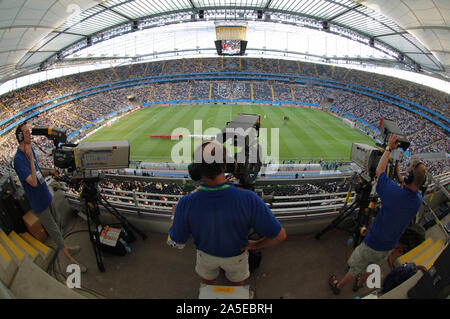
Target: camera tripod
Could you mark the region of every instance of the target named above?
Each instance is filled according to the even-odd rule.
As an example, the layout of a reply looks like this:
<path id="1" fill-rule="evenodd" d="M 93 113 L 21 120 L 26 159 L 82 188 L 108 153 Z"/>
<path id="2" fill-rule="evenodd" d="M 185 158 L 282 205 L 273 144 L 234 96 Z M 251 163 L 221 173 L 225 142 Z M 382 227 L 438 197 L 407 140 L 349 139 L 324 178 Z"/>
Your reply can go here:
<path id="1" fill-rule="evenodd" d="M 91 244 L 92 242 L 98 268 L 101 272 L 105 271 L 101 252 L 102 246 L 100 239 L 100 233 L 97 226 L 102 225 L 99 218 L 100 213 L 99 204 L 102 204 L 103 207 L 118 220 L 120 225 L 125 231 L 131 239 L 135 239 L 132 230 L 136 231 L 141 236 L 144 241 L 147 237 L 145 234 L 133 225 L 112 206 L 98 191 L 98 177 L 84 179 L 82 184 L 81 197 L 84 202 L 85 210 L 90 238 Z M 92 230 L 91 220 L 95 226 Z"/>
<path id="2" fill-rule="evenodd" d="M 364 237 L 367 235 L 371 214 L 370 214 L 377 200 L 377 196 L 371 196 L 372 186 L 372 182 L 360 177 L 358 184 L 355 180 L 356 174 L 353 178 L 352 183 L 348 192 L 347 195 L 344 206 L 338 216 L 325 228 L 316 235 L 315 237 L 318 241 L 322 235 L 333 229 L 340 229 L 349 232 L 352 236 L 354 248 L 355 247 L 360 244 Z M 355 188 L 356 195 L 355 200 L 351 205 L 347 207 L 348 200 L 353 189 Z M 342 223 L 349 217 L 351 217 L 353 223 L 351 225 L 343 226 L 339 225 Z"/>

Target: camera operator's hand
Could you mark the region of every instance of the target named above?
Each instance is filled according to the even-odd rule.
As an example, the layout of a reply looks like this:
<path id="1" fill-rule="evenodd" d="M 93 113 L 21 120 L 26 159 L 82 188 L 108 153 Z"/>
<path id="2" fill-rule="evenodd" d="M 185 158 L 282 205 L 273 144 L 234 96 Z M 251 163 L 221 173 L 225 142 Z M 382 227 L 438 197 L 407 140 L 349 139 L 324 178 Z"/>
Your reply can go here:
<path id="1" fill-rule="evenodd" d="M 244 248 L 246 250 L 253 250 L 257 249 L 257 245 L 259 241 L 260 240 L 248 240 L 249 245 Z"/>
<path id="2" fill-rule="evenodd" d="M 388 140 L 388 145 L 390 150 L 395 150 L 398 146 L 398 136 L 396 134 L 392 134 L 390 137 L 389 142 Z"/>
<path id="3" fill-rule="evenodd" d="M 30 144 L 25 144 L 24 148 L 24 152 L 30 162 L 34 161 L 33 160 L 33 155 L 32 151 L 31 146 Z"/>

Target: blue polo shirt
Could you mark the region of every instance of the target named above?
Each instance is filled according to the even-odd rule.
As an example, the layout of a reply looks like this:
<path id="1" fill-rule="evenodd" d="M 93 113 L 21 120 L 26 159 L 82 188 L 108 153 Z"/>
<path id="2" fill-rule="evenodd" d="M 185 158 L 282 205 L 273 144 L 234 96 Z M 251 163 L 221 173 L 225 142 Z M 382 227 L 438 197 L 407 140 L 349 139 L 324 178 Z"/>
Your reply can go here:
<path id="1" fill-rule="evenodd" d="M 395 248 L 402 235 L 407 227 L 419 211 L 422 203 L 422 194 L 418 191 L 415 192 L 406 187 L 402 188 L 395 183 L 383 172 L 379 177 L 376 189 L 382 203 L 382 207 L 375 218 L 370 227 L 370 231 L 365 238 L 364 241 L 368 246 L 377 251 L 389 251 Z"/>
<path id="2" fill-rule="evenodd" d="M 170 238 L 177 243 L 185 243 L 191 234 L 198 249 L 208 254 L 219 257 L 231 257 L 239 254 L 244 247 L 248 246 L 248 237 L 250 229 L 254 229 L 262 237 L 276 237 L 281 230 L 281 225 L 261 198 L 251 191 L 237 188 L 230 181 L 213 187 L 202 185 L 199 190 L 181 198 L 176 209 L 173 224 L 169 231 Z"/>
<path id="3" fill-rule="evenodd" d="M 13 161 L 15 170 L 24 189 L 32 209 L 35 214 L 38 214 L 45 210 L 48 206 L 49 207 L 52 201 L 52 196 L 45 181 L 41 182 L 37 181 L 38 184 L 35 188 L 26 182 L 26 178 L 31 174 L 30 163 L 26 155 L 22 150 L 18 149 L 16 153 Z M 40 171 L 34 150 L 32 149 L 36 173 Z"/>

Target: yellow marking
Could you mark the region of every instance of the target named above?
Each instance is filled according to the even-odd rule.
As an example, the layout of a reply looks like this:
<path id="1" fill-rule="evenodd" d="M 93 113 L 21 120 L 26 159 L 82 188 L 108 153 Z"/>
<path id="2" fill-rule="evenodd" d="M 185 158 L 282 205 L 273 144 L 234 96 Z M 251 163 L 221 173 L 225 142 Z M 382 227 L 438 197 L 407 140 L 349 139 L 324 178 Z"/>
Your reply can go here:
<path id="1" fill-rule="evenodd" d="M 189 85 L 188 96 L 188 100 L 190 100 L 191 96 L 191 94 L 192 84 Z"/>
<path id="2" fill-rule="evenodd" d="M 7 263 L 11 260 L 11 256 L 9 254 L 3 246 L 4 245 L 0 244 L 0 255 L 6 262 Z"/>
<path id="3" fill-rule="evenodd" d="M 74 130 L 75 130 L 77 129 L 63 122 L 56 119 L 53 119 L 54 121 L 66 126 Z M 51 127 L 49 130 L 49 134 L 51 134 Z"/>
<path id="4" fill-rule="evenodd" d="M 21 246 L 24 251 L 29 255 L 33 257 L 35 257 L 38 253 L 36 250 L 25 241 L 14 231 L 12 231 L 9 236 L 20 246 Z"/>
<path id="5" fill-rule="evenodd" d="M 169 101 L 171 96 L 172 86 L 171 84 L 169 88 L 168 99 L 167 100 Z"/>
<path id="6" fill-rule="evenodd" d="M 292 101 L 295 102 L 296 100 L 295 101 L 295 96 L 294 91 L 292 87 L 290 87 L 292 97 Z"/>
<path id="7" fill-rule="evenodd" d="M 0 102 L 0 105 L 4 107 L 8 112 L 12 113 L 4 104 Z"/>
<path id="8" fill-rule="evenodd" d="M 79 104 L 79 105 L 88 110 L 99 115 L 103 116 L 103 115 L 99 113 L 88 107 L 81 104 Z"/>
<path id="9" fill-rule="evenodd" d="M 25 239 L 31 244 L 44 254 L 47 254 L 50 250 L 50 248 L 32 236 L 28 233 L 22 233 L 21 236 Z"/>
<path id="10" fill-rule="evenodd" d="M 410 260 L 416 256 L 421 252 L 428 248 L 433 242 L 431 238 L 427 238 L 426 240 L 416 247 L 398 258 L 401 264 L 403 264 Z"/>
<path id="11" fill-rule="evenodd" d="M 234 287 L 228 287 L 218 286 L 214 286 L 213 289 L 214 292 L 219 293 L 234 293 Z"/>
<path id="12" fill-rule="evenodd" d="M 251 83 L 251 100 L 253 101 L 254 100 L 253 89 L 253 83 Z"/>
<path id="13" fill-rule="evenodd" d="M 0 238 L 3 240 L 6 245 L 17 258 L 17 259 L 22 260 L 24 257 L 24 255 L 22 251 L 9 239 L 3 231 L 0 234 Z"/>
<path id="14" fill-rule="evenodd" d="M 64 111 L 67 112 L 76 117 L 86 122 L 90 123 L 91 122 L 71 112 L 67 110 Z"/>
<path id="15" fill-rule="evenodd" d="M 274 92 L 273 87 L 274 86 L 270 85 L 272 97 L 272 101 L 275 102 Z"/>
<path id="16" fill-rule="evenodd" d="M 435 256 L 425 265 L 426 269 L 430 269 L 433 265 L 434 263 L 441 254 L 445 249 L 448 245 L 448 243 L 443 247 L 442 247 L 440 251 L 438 252 L 440 253 L 435 254 Z"/>
<path id="17" fill-rule="evenodd" d="M 443 242 L 440 240 L 438 240 L 438 241 L 434 243 L 432 247 L 431 247 L 418 257 L 415 260 L 414 258 L 414 263 L 417 265 L 424 265 L 426 261 L 430 258 L 443 246 Z"/>
<path id="18" fill-rule="evenodd" d="M 113 71 L 116 76 L 117 79 L 120 80 L 120 78 L 115 69 L 116 68 L 112 68 Z"/>
<path id="19" fill-rule="evenodd" d="M 149 65 L 149 63 L 147 63 L 145 68 L 143 76 L 145 76 L 147 71 L 147 69 Z"/>
<path id="20" fill-rule="evenodd" d="M 309 91 L 311 95 L 311 97 L 313 101 L 314 104 L 316 104 L 316 102 L 313 94 L 312 89 L 313 88 L 309 87 Z"/>
<path id="21" fill-rule="evenodd" d="M 151 86 L 149 94 L 147 98 L 147 101 L 150 101 L 151 99 L 152 94 L 153 90 L 153 88 L 155 87 Z"/>

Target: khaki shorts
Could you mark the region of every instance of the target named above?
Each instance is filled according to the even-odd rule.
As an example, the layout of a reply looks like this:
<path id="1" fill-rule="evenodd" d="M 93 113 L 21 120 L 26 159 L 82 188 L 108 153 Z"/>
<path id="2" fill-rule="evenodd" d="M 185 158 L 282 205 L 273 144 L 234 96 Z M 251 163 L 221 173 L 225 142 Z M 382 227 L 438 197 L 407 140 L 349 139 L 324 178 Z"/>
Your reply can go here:
<path id="1" fill-rule="evenodd" d="M 202 278 L 208 280 L 213 280 L 217 278 L 220 272 L 220 268 L 225 271 L 225 275 L 228 280 L 232 282 L 238 282 L 242 281 L 246 279 L 250 276 L 248 260 L 249 253 L 246 251 L 241 254 L 240 255 L 226 258 L 213 256 L 206 253 L 200 250 L 197 250 L 197 260 L 195 269 L 198 275 Z"/>
<path id="2" fill-rule="evenodd" d="M 368 265 L 371 264 L 377 264 L 381 266 L 381 262 L 389 255 L 390 251 L 378 251 L 374 250 L 368 246 L 363 242 L 358 246 L 356 247 L 348 261 L 349 268 L 350 266 L 349 273 L 354 277 L 360 273 L 365 273 Z"/>

